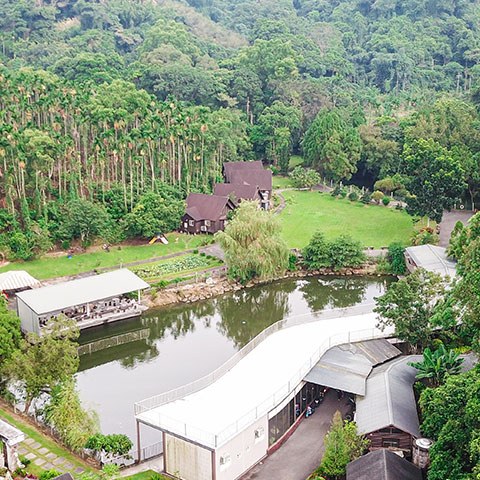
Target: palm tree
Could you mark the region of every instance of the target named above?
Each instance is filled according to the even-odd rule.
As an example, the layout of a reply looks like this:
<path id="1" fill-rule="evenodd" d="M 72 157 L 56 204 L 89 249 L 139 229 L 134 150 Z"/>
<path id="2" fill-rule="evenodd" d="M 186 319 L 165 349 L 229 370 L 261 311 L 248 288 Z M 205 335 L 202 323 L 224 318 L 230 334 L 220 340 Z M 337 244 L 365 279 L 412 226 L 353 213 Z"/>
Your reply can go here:
<path id="1" fill-rule="evenodd" d="M 436 387 L 443 383 L 447 375 L 459 374 L 464 359 L 459 358 L 459 353 L 452 350 L 446 350 L 445 346 L 442 343 L 437 350 L 433 352 L 428 348 L 425 349 L 423 355 L 423 361 L 418 363 L 408 362 L 408 365 L 418 369 L 417 379 L 427 379 L 432 386 Z"/>

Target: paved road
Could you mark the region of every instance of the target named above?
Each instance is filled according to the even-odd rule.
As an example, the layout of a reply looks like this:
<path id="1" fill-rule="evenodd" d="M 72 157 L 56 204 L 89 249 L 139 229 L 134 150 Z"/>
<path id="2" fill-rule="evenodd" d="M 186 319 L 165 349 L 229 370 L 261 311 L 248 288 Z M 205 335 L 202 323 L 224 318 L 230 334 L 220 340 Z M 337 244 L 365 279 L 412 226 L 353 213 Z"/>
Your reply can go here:
<path id="1" fill-rule="evenodd" d="M 442 220 L 440 224 L 439 245 L 443 247 L 447 247 L 449 242 L 450 236 L 455 226 L 458 221 L 462 221 L 465 225 L 470 218 L 475 213 L 471 211 L 457 210 L 453 210 L 450 212 L 444 211 Z"/>
<path id="2" fill-rule="evenodd" d="M 323 439 L 330 427 L 335 411 L 340 410 L 344 416 L 348 409 L 346 400 L 338 401 L 335 390 L 330 390 L 327 394 L 324 401 L 312 416 L 303 420 L 293 434 L 273 453 L 247 473 L 241 480 L 305 480 L 320 464 L 324 449 Z"/>

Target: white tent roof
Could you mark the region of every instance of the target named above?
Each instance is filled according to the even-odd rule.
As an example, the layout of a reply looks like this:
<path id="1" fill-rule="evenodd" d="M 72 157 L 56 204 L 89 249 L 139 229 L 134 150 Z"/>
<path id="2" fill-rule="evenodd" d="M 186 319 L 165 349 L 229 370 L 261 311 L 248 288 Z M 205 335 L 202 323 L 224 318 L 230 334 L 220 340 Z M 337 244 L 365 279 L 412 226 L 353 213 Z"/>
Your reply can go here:
<path id="1" fill-rule="evenodd" d="M 89 303 L 131 292 L 144 289 L 149 287 L 149 285 L 128 269 L 121 269 L 107 273 L 96 275 L 51 286 L 17 293 L 17 297 L 32 309 L 38 315 L 62 310 L 70 307 Z"/>
<path id="2" fill-rule="evenodd" d="M 9 290 L 15 290 L 24 288 L 31 287 L 40 283 L 38 280 L 25 271 L 9 271 L 4 273 L 0 273 L 0 291 Z"/>

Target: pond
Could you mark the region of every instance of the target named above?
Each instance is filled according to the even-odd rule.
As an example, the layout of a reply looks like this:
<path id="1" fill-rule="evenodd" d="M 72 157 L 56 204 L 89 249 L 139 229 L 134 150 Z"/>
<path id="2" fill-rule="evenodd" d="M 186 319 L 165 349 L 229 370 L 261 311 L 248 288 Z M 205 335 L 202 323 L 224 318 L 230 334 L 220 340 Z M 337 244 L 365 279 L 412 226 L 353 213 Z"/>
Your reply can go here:
<path id="1" fill-rule="evenodd" d="M 80 368 L 77 378 L 81 399 L 85 407 L 94 409 L 98 412 L 103 433 L 125 433 L 134 441 L 136 437 L 133 407 L 135 402 L 193 381 L 214 370 L 268 326 L 286 317 L 328 309 L 351 306 L 364 303 L 373 303 L 375 297 L 381 295 L 393 279 L 386 277 L 328 277 L 288 279 L 240 291 L 195 304 L 185 304 L 149 311 L 139 318 L 119 322 L 88 330 L 82 333 L 80 340 L 82 351 L 92 351 L 80 356 Z M 142 444 L 147 445 L 160 439 L 160 433 L 142 426 Z"/>

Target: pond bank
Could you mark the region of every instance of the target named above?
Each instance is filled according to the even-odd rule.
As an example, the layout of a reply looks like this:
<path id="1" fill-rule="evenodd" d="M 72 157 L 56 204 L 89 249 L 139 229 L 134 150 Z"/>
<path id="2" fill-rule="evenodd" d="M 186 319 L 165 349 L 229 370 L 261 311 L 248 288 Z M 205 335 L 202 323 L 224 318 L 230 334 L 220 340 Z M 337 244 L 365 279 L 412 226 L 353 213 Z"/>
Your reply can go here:
<path id="1" fill-rule="evenodd" d="M 263 281 L 258 279 L 253 280 L 244 285 L 239 282 L 229 280 L 226 276 L 210 277 L 202 281 L 172 286 L 156 291 L 147 293 L 144 298 L 144 304 L 150 309 L 166 306 L 185 303 L 192 303 L 213 298 L 224 294 L 241 290 L 283 279 L 312 277 L 320 275 L 351 276 L 381 276 L 376 271 L 376 264 L 373 262 L 368 262 L 364 265 L 357 268 L 345 268 L 335 271 L 331 268 L 327 268 L 316 270 L 299 270 L 290 272 L 286 272 L 283 276 L 267 281 Z"/>

